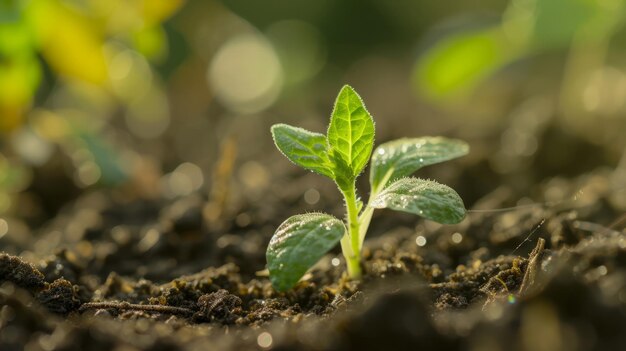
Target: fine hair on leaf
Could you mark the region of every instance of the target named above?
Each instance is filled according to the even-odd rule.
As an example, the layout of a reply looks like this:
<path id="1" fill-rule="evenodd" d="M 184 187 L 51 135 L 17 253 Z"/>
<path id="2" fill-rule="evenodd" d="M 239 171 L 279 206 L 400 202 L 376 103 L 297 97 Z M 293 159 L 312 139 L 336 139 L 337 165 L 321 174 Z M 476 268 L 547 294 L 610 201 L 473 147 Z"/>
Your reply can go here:
<path id="1" fill-rule="evenodd" d="M 340 243 L 350 279 L 359 279 L 361 275 L 361 250 L 374 210 L 382 208 L 411 213 L 444 224 L 453 224 L 461 222 L 467 213 L 461 198 L 452 188 L 434 181 L 411 177 L 420 168 L 460 157 L 470 152 L 468 145 L 461 140 L 438 137 L 403 138 L 381 144 L 374 151 L 375 124 L 362 99 L 352 87 L 345 85 L 340 91 L 335 101 L 326 135 L 281 123 L 272 126 L 271 133 L 276 146 L 284 156 L 296 165 L 329 178 L 336 184 L 344 200 L 346 213 L 344 222 L 331 214 L 315 213 L 296 215 L 287 219 L 278 227 L 267 248 L 266 259 L 272 285 L 276 290 L 284 291 L 293 287 L 307 271 L 329 251 Z M 356 179 L 370 162 L 370 190 L 368 203 L 361 201 L 356 188 Z"/>

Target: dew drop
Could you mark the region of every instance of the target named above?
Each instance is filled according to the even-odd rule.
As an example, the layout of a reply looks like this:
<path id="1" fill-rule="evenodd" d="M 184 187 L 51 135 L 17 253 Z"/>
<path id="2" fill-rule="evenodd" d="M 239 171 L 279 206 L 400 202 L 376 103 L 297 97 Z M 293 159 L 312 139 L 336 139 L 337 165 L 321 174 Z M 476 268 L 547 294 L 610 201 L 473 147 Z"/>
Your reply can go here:
<path id="1" fill-rule="evenodd" d="M 428 242 L 427 241 L 425 237 L 420 235 L 421 236 L 417 236 L 416 241 L 415 239 L 417 245 L 421 247 L 426 246 L 424 245 Z"/>
<path id="2" fill-rule="evenodd" d="M 453 243 L 458 244 L 462 242 L 463 238 L 462 234 L 461 234 L 457 232 L 452 235 L 451 239 Z"/>

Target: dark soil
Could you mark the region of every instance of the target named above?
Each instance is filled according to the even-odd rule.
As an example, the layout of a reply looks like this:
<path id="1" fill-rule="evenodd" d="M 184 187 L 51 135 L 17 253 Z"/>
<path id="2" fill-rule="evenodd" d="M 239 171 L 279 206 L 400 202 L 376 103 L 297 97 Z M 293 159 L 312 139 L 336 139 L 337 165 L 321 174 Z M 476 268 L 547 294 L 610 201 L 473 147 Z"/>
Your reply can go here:
<path id="1" fill-rule="evenodd" d="M 212 202 L 199 193 L 175 200 L 125 197 L 120 191 L 101 190 L 84 194 L 45 225 L 25 238 L 9 232 L 3 239 L 0 264 L 0 350 L 235 350 L 252 349 L 357 350 L 450 349 L 477 350 L 623 350 L 626 346 L 626 239 L 623 216 L 613 201 L 626 193 L 609 187 L 610 172 L 600 171 L 571 180 L 557 179 L 536 185 L 535 193 L 546 199 L 556 186 L 564 200 L 493 212 L 518 200 L 511 190 L 503 187 L 476 201 L 466 220 L 457 226 L 441 226 L 410 216 L 388 212 L 377 213 L 364 252 L 364 278 L 359 282 L 346 279 L 343 258 L 338 250 L 328 255 L 292 290 L 281 294 L 272 289 L 264 269 L 264 250 L 274 229 L 294 208 L 296 195 L 267 191 L 267 205 L 242 205 L 237 215 L 211 216 Z M 296 179 L 293 192 L 301 192 Z"/>

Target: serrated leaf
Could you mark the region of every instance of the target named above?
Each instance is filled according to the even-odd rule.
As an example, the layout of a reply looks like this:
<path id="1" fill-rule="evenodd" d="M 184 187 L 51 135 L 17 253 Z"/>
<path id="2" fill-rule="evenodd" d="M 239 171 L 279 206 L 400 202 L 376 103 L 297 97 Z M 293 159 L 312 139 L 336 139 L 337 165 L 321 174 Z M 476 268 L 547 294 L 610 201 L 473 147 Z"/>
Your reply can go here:
<path id="1" fill-rule="evenodd" d="M 374 208 L 386 208 L 416 214 L 428 219 L 444 224 L 455 224 L 460 222 L 465 216 L 466 210 L 462 200 L 458 194 L 451 188 L 433 181 L 415 178 L 402 178 L 391 184 L 380 193 L 369 205 Z"/>
<path id="2" fill-rule="evenodd" d="M 350 86 L 345 85 L 341 90 L 335 102 L 327 135 L 329 144 L 331 149 L 335 150 L 334 157 L 339 157 L 348 165 L 351 170 L 352 177 L 356 178 L 366 165 L 369 159 L 373 147 L 374 137 L 374 123 L 372 117 L 366 109 L 359 95 Z"/>
<path id="3" fill-rule="evenodd" d="M 293 216 L 286 220 L 278 227 L 267 248 L 266 258 L 272 284 L 276 290 L 283 291 L 293 287 L 306 272 L 313 265 L 339 242 L 346 230 L 342 221 L 330 215 L 321 213 L 313 213 Z"/>
<path id="4" fill-rule="evenodd" d="M 418 138 L 407 138 L 399 139 L 385 143 L 377 147 L 373 154 L 370 175 L 370 181 L 373 191 L 376 192 L 384 187 L 388 181 L 408 176 L 422 167 L 450 160 L 467 154 L 469 150 L 469 146 L 463 141 L 455 139 L 450 139 L 442 137 L 422 137 Z"/>
<path id="5" fill-rule="evenodd" d="M 328 151 L 328 143 L 326 138 L 323 134 L 311 132 L 301 128 L 290 126 L 286 124 L 277 124 L 271 127 L 272 135 L 277 148 L 293 163 L 306 169 L 328 177 L 334 179 L 332 169 L 333 165 L 329 158 Z"/>

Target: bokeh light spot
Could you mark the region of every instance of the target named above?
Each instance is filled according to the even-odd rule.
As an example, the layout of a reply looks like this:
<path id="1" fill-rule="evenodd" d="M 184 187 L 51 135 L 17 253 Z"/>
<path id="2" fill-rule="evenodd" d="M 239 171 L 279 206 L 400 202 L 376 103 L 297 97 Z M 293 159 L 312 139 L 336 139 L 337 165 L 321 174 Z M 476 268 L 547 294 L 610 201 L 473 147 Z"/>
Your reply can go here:
<path id="1" fill-rule="evenodd" d="M 164 176 L 162 180 L 162 189 L 169 198 L 188 195 L 201 188 L 204 183 L 204 177 L 201 169 L 197 165 L 187 162 L 180 165 L 172 172 Z"/>
<path id="2" fill-rule="evenodd" d="M 126 124 L 133 134 L 145 139 L 150 139 L 158 137 L 165 132 L 170 124 L 169 104 L 166 94 L 159 88 L 153 86 L 148 93 L 133 101 L 128 107 L 126 115 Z"/>
<path id="3" fill-rule="evenodd" d="M 273 338 L 271 334 L 267 332 L 262 332 L 257 338 L 257 343 L 260 347 L 265 348 L 270 348 L 273 342 Z"/>
<path id="4" fill-rule="evenodd" d="M 416 240 L 415 240 L 417 245 L 421 247 L 425 246 L 427 242 L 427 239 L 423 236 L 419 235 L 421 236 L 417 236 Z"/>
<path id="5" fill-rule="evenodd" d="M 153 74 L 149 64 L 145 58 L 134 51 L 120 47 L 116 45 L 111 44 L 105 47 L 105 52 L 107 53 L 109 74 L 111 85 L 115 94 L 124 101 L 131 102 L 150 92 L 153 82 Z"/>
<path id="6" fill-rule="evenodd" d="M 304 199 L 306 203 L 310 205 L 314 205 L 318 203 L 320 199 L 320 192 L 315 189 L 308 189 L 304 194 Z"/>
<path id="7" fill-rule="evenodd" d="M 218 51 L 210 65 L 208 73 L 208 80 L 220 102 L 233 111 L 244 113 L 252 113 L 260 111 L 271 105 L 277 98 L 282 88 L 283 72 L 277 54 L 267 40 L 256 34 L 244 34 L 235 37 L 226 42 Z"/>
<path id="8" fill-rule="evenodd" d="M 0 219 L 0 238 L 1 238 L 5 235 L 6 235 L 9 229 L 9 227 L 7 221 L 1 218 Z"/>
<path id="9" fill-rule="evenodd" d="M 463 238 L 462 234 L 461 234 L 457 232 L 457 233 L 452 234 L 451 239 L 453 243 L 458 244 L 462 242 Z"/>

